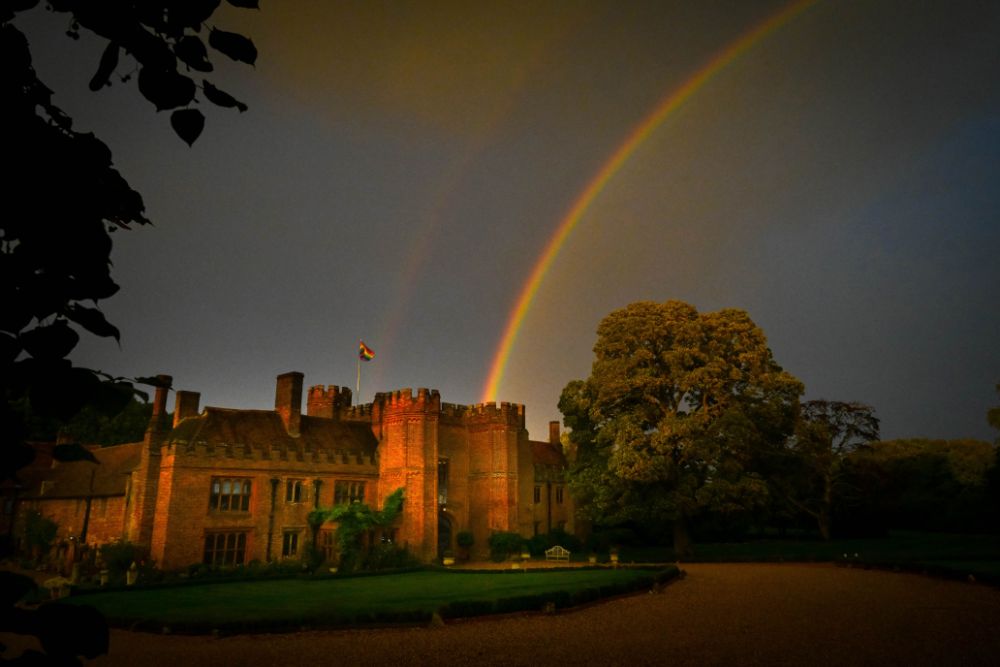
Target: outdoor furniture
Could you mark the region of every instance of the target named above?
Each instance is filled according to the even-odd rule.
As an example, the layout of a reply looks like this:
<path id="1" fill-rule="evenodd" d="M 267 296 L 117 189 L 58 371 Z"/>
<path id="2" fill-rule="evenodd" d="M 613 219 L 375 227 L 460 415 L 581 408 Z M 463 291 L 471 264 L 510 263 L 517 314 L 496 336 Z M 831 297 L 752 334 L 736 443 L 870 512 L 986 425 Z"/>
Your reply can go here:
<path id="1" fill-rule="evenodd" d="M 546 560 L 560 560 L 569 561 L 570 552 L 561 546 L 557 545 L 545 550 Z"/>

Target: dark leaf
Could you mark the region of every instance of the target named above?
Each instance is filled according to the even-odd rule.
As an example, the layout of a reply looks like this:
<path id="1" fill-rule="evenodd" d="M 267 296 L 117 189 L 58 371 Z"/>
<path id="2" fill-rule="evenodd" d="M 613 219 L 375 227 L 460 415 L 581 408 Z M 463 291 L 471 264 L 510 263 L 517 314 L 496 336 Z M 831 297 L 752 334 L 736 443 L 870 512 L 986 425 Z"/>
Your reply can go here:
<path id="1" fill-rule="evenodd" d="M 22 349 L 15 336 L 4 333 L 0 333 L 0 363 L 6 368 L 8 364 L 12 363 Z"/>
<path id="2" fill-rule="evenodd" d="M 140 71 L 138 79 L 139 91 L 160 110 L 171 109 L 189 104 L 195 95 L 195 84 L 191 79 L 178 73 L 174 70 L 160 70 L 147 67 L 143 67 Z"/>
<path id="3" fill-rule="evenodd" d="M 116 327 L 108 322 L 102 312 L 94 308 L 89 308 L 75 304 L 71 304 L 66 311 L 66 315 L 69 319 L 85 328 L 88 331 L 100 337 L 112 337 L 120 343 L 120 332 Z"/>
<path id="4" fill-rule="evenodd" d="M 209 36 L 209 45 L 236 61 L 254 64 L 257 56 L 257 50 L 252 41 L 245 36 L 235 33 L 212 29 Z"/>
<path id="5" fill-rule="evenodd" d="M 101 57 L 98 69 L 89 84 L 91 90 L 96 91 L 108 84 L 111 76 L 118 64 L 120 47 L 116 42 L 110 42 L 105 49 Z"/>
<path id="6" fill-rule="evenodd" d="M 24 350 L 33 357 L 40 359 L 62 359 L 75 347 L 79 340 L 79 335 L 62 320 L 58 320 L 47 326 L 40 326 L 20 334 L 19 338 Z"/>
<path id="7" fill-rule="evenodd" d="M 41 618 L 39 625 L 42 630 L 39 639 L 43 649 L 52 657 L 67 658 L 75 658 L 81 655 L 90 660 L 107 653 L 109 642 L 109 630 L 106 620 L 95 608 L 84 605 L 56 604 L 48 604 L 40 607 L 37 611 Z M 64 661 L 52 664 L 65 664 Z"/>
<path id="8" fill-rule="evenodd" d="M 204 81 L 203 90 L 206 98 L 210 101 L 219 106 L 226 107 L 236 107 L 241 113 L 247 110 L 247 105 L 237 100 L 227 93 L 217 88 L 208 81 Z"/>
<path id="9" fill-rule="evenodd" d="M 62 462 L 89 461 L 93 463 L 99 464 L 98 460 L 89 449 L 78 443 L 58 444 L 53 449 L 52 455 L 55 460 Z"/>
<path id="10" fill-rule="evenodd" d="M 92 394 L 90 405 L 97 411 L 108 417 L 113 417 L 119 414 L 133 400 L 134 392 L 130 383 L 107 381 L 100 384 L 97 391 Z"/>
<path id="11" fill-rule="evenodd" d="M 37 587 L 33 580 L 29 577 L 7 571 L 0 571 L 0 606 L 5 607 L 11 607 L 19 601 L 26 595 Z"/>
<path id="12" fill-rule="evenodd" d="M 174 2 L 169 4 L 168 21 L 172 25 L 198 30 L 203 22 L 210 18 L 220 4 L 220 0 L 189 0 L 185 2 Z"/>
<path id="13" fill-rule="evenodd" d="M 201 112 L 195 109 L 183 109 L 172 112 L 171 116 L 171 124 L 175 131 L 190 147 L 203 131 L 205 119 Z"/>
<path id="14" fill-rule="evenodd" d="M 248 8 L 259 9 L 259 4 L 258 0 L 226 0 L 230 5 L 241 8 Z"/>
<path id="15" fill-rule="evenodd" d="M 174 49 L 175 53 L 180 60 L 193 69 L 202 72 L 209 72 L 213 70 L 212 64 L 208 61 L 207 54 L 207 50 L 202 41 L 197 37 L 189 35 L 179 40 Z"/>

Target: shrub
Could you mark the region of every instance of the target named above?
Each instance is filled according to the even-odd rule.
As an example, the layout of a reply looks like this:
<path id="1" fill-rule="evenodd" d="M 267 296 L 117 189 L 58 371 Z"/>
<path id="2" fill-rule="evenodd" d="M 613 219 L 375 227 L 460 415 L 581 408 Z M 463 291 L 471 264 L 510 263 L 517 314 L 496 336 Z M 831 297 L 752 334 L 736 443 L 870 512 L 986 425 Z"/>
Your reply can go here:
<path id="1" fill-rule="evenodd" d="M 419 564 L 419 560 L 415 557 L 405 548 L 390 544 L 379 544 L 363 555 L 359 569 L 375 571 L 411 567 Z"/>
<path id="2" fill-rule="evenodd" d="M 144 560 L 145 552 L 142 547 L 127 541 L 122 541 L 100 545 L 99 550 L 101 561 L 112 576 L 125 573 L 133 562 L 140 563 Z"/>
<path id="3" fill-rule="evenodd" d="M 43 516 L 35 509 L 26 514 L 25 533 L 26 544 L 32 549 L 33 555 L 43 555 L 49 551 L 57 533 L 58 525 L 52 520 Z"/>
<path id="4" fill-rule="evenodd" d="M 491 559 L 496 562 L 500 562 L 506 559 L 509 555 L 520 553 L 524 540 L 518 533 L 497 531 L 491 534 L 488 541 Z"/>

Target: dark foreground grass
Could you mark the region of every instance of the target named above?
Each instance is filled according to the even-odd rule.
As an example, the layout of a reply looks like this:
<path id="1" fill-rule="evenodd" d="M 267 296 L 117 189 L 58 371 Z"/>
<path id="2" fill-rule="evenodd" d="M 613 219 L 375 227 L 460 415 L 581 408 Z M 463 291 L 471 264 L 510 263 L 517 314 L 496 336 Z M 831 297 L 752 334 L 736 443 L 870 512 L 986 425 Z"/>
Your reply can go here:
<path id="1" fill-rule="evenodd" d="M 102 612 L 112 625 L 160 631 L 164 626 L 181 632 L 246 632 L 347 625 L 427 622 L 435 612 L 454 617 L 543 608 L 546 602 L 560 608 L 647 587 L 676 573 L 674 568 L 659 571 L 622 568 L 535 572 L 495 572 L 485 573 L 425 571 L 369 577 L 236 582 L 91 594 L 67 600 L 71 603 L 92 605 Z"/>
<path id="2" fill-rule="evenodd" d="M 1000 584 L 1000 535 L 933 533 L 910 531 L 892 531 L 887 537 L 874 538 L 837 539 L 826 542 L 818 539 L 751 539 L 741 542 L 696 544 L 693 557 L 684 559 L 691 562 L 829 562 L 931 571 L 937 574 L 974 575 L 986 581 Z M 675 553 L 669 548 L 622 548 L 622 562 L 676 562 Z"/>

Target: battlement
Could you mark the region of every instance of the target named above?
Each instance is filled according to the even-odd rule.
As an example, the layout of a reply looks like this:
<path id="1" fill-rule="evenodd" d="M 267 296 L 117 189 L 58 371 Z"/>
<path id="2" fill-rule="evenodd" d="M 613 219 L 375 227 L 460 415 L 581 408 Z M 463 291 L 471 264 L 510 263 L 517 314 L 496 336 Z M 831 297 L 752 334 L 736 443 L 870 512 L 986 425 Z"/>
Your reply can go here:
<path id="1" fill-rule="evenodd" d="M 498 403 L 488 402 L 469 405 L 446 403 L 442 404 L 441 413 L 444 418 L 458 422 L 477 423 L 497 422 L 524 429 L 525 423 L 525 408 L 523 404 L 504 402 Z"/>
<path id="2" fill-rule="evenodd" d="M 353 397 L 350 388 L 333 385 L 326 386 L 322 385 L 316 385 L 309 388 L 307 398 L 307 415 L 312 417 L 337 418 L 342 410 L 351 407 Z"/>
<path id="3" fill-rule="evenodd" d="M 418 388 L 415 396 L 411 388 L 404 388 L 390 392 L 376 393 L 375 402 L 380 405 L 385 412 L 409 411 L 430 412 L 439 412 L 441 407 L 440 394 L 438 390 L 430 390 L 426 388 Z"/>

